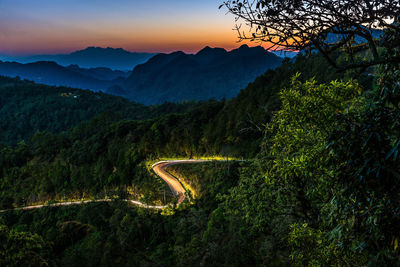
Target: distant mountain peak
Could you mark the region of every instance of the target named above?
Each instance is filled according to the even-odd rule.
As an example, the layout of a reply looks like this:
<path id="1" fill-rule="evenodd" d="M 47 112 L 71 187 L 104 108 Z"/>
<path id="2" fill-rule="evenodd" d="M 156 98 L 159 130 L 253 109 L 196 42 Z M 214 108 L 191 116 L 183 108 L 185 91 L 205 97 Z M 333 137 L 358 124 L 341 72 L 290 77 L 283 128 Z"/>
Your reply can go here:
<path id="1" fill-rule="evenodd" d="M 270 52 L 263 47 L 258 45 L 259 46 L 249 47 L 248 45 L 244 44 L 238 48 L 231 51 L 233 53 L 237 55 L 248 56 L 252 56 L 261 55 L 265 54 L 271 56 L 278 56 Z"/>
<path id="2" fill-rule="evenodd" d="M 213 51 L 213 50 L 214 49 L 209 46 L 205 46 L 204 48 L 199 51 L 198 52 L 197 54 L 208 52 Z"/>
<path id="3" fill-rule="evenodd" d="M 205 47 L 199 51 L 196 55 L 212 55 L 226 53 L 227 51 L 223 48 L 212 48 L 209 46 L 207 46 Z"/>
<path id="4" fill-rule="evenodd" d="M 75 51 L 69 54 L 47 55 L 43 55 L 20 57 L 1 57 L 7 61 L 15 61 L 21 63 L 31 63 L 39 61 L 55 61 L 58 65 L 67 66 L 74 64 L 82 68 L 92 68 L 103 67 L 115 70 L 122 70 L 124 71 L 131 70 L 136 66 L 145 62 L 157 53 L 152 53 L 130 52 L 121 48 L 106 47 L 106 48 L 94 46 L 89 46 L 81 50 Z"/>
<path id="5" fill-rule="evenodd" d="M 124 48 L 119 48 L 105 47 L 107 48 L 100 47 L 90 46 L 86 48 L 81 50 L 76 51 L 70 54 L 78 54 L 97 53 L 102 53 L 104 52 L 118 54 L 128 54 L 132 53 L 128 51 L 123 49 Z"/>
<path id="6" fill-rule="evenodd" d="M 240 48 L 238 48 L 234 50 L 241 51 L 251 50 L 256 51 L 256 50 L 259 51 L 265 51 L 267 50 L 263 47 L 259 45 L 257 46 L 250 47 L 246 44 L 244 44 L 239 47 Z"/>
<path id="7" fill-rule="evenodd" d="M 171 55 L 187 55 L 182 51 L 174 51 L 176 52 L 172 52 Z"/>
<path id="8" fill-rule="evenodd" d="M 105 47 L 93 46 L 89 46 L 86 48 L 81 50 L 107 50 L 105 49 L 112 50 L 125 50 L 121 48 Z"/>

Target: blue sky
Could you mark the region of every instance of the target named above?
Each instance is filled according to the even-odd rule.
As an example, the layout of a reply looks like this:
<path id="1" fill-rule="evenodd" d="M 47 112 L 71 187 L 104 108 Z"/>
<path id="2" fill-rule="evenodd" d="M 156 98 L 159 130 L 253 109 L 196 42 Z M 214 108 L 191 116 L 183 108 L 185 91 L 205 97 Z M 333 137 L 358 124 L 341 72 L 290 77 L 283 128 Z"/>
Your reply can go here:
<path id="1" fill-rule="evenodd" d="M 226 14 L 226 10 L 219 10 L 218 6 L 223 2 L 216 0 L 141 0 L 0 0 L 0 54 L 25 54 L 66 53 L 89 46 L 120 47 L 133 51 L 166 52 L 181 50 L 192 52 L 199 50 L 206 45 L 222 47 L 229 49 L 238 46 L 236 34 L 232 29 L 234 25 L 234 19 L 232 15 Z"/>

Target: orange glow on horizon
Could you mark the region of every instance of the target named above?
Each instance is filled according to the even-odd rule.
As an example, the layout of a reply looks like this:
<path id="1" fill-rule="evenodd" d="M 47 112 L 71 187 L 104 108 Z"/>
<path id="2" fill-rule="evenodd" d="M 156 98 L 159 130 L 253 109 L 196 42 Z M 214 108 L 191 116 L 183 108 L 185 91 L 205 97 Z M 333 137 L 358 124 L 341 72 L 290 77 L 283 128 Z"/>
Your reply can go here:
<path id="1" fill-rule="evenodd" d="M 251 46 L 261 45 L 266 48 L 268 45 L 251 42 L 239 42 L 235 32 L 230 31 L 221 33 L 216 32 L 192 33 L 186 33 L 180 32 L 169 35 L 166 34 L 158 36 L 156 40 L 151 34 L 142 35 L 138 38 L 133 38 L 134 35 L 121 33 L 120 35 L 97 35 L 94 38 L 84 34 L 75 34 L 71 36 L 66 32 L 39 34 L 43 37 L 41 38 L 35 34 L 26 34 L 23 38 L 29 39 L 29 48 L 27 48 L 23 39 L 18 37 L 14 38 L 8 38 L 7 42 L 2 44 L 0 48 L 0 54 L 15 55 L 61 54 L 65 54 L 91 46 L 121 48 L 133 52 L 168 53 L 176 51 L 183 51 L 187 53 L 195 53 L 207 46 L 224 48 L 229 51 L 236 48 L 243 44 L 247 44 Z"/>
<path id="2" fill-rule="evenodd" d="M 65 54 L 91 46 L 122 48 L 134 52 L 171 52 L 180 50 L 189 53 L 195 53 L 207 45 L 211 47 L 220 47 L 230 50 L 246 43 L 253 46 L 260 43 L 243 42 L 238 43 L 237 32 L 233 30 L 235 24 L 233 16 L 226 15 L 226 11 L 218 9 L 218 3 L 210 0 L 203 0 L 198 2 L 175 0 L 173 5 L 162 0 L 155 0 L 151 3 L 146 1 L 130 0 L 117 0 L 111 1 L 99 0 L 97 6 L 89 1 L 67 0 L 54 1 L 50 0 L 0 0 L 0 10 L 4 13 L 0 18 L 0 54 L 11 55 Z"/>

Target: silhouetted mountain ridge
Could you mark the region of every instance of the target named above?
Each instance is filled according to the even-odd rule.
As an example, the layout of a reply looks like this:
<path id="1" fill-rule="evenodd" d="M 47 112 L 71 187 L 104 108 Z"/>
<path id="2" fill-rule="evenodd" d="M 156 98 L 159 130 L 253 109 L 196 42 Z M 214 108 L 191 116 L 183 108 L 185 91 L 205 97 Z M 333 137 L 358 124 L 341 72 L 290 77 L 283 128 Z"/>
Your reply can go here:
<path id="1" fill-rule="evenodd" d="M 23 64 L 15 62 L 4 62 L 0 61 L 0 75 L 12 77 L 18 76 L 22 78 L 49 85 L 58 86 L 65 86 L 77 88 L 88 89 L 95 91 L 103 91 L 111 86 L 121 84 L 125 78 L 129 73 L 119 71 L 115 71 L 106 68 L 94 69 L 84 69 L 80 68 L 76 65 L 65 67 L 61 66 L 54 62 L 45 61 Z"/>
<path id="2" fill-rule="evenodd" d="M 132 73 L 129 71 L 112 70 L 108 68 L 103 67 L 91 68 L 82 68 L 75 64 L 67 66 L 67 68 L 76 72 L 101 80 L 113 80 L 117 79 L 126 78 Z"/>
<path id="3" fill-rule="evenodd" d="M 283 59 L 267 51 L 260 46 L 251 48 L 246 45 L 242 46 L 229 52 L 221 48 L 212 48 L 207 46 L 195 54 L 186 54 L 180 51 L 169 54 L 158 54 L 143 64 L 136 66 L 131 74 L 122 85 L 126 93 L 124 96 L 135 101 L 147 104 L 151 104 L 162 103 L 166 101 L 174 102 L 185 100 L 201 100 L 208 99 L 212 97 L 217 99 L 233 97 L 250 82 L 269 69 L 279 66 Z M 115 90 L 110 89 L 108 92 L 118 94 Z"/>
<path id="4" fill-rule="evenodd" d="M 220 48 L 205 47 L 196 54 L 189 54 L 179 51 L 168 54 L 157 54 L 144 63 L 136 66 L 131 72 L 113 70 L 103 67 L 86 69 L 75 64 L 65 67 L 51 61 L 41 61 L 24 64 L 13 62 L 0 62 L 0 75 L 15 77 L 18 76 L 22 78 L 49 85 L 64 86 L 107 92 L 113 94 L 126 97 L 134 101 L 146 104 L 157 104 L 167 102 L 179 102 L 187 100 L 204 100 L 212 98 L 220 99 L 233 97 L 250 82 L 267 70 L 279 66 L 282 59 L 260 47 L 250 47 L 244 45 L 231 51 Z M 84 53 L 90 57 L 99 57 L 99 62 L 108 58 L 100 58 L 105 50 L 125 56 L 130 53 L 120 49 L 90 47 L 72 54 L 79 56 Z"/>
<path id="5" fill-rule="evenodd" d="M 84 49 L 73 52 L 69 54 L 47 55 L 25 56 L 20 57 L 16 56 L 4 56 L 0 57 L 4 61 L 13 61 L 21 63 L 31 63 L 39 61 L 53 61 L 60 65 L 65 66 L 76 64 L 83 68 L 91 68 L 104 67 L 116 70 L 132 70 L 136 65 L 144 63 L 156 53 L 144 53 L 130 52 L 120 48 L 113 48 L 109 47 L 105 48 L 97 47 L 89 47 Z"/>

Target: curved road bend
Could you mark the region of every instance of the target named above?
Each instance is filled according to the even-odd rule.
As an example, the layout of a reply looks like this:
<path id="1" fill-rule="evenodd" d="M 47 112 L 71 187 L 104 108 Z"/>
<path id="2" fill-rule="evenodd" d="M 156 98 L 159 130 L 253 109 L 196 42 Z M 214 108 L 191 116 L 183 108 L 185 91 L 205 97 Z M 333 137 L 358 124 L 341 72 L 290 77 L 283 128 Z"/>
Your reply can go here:
<path id="1" fill-rule="evenodd" d="M 178 203 L 179 204 L 185 199 L 186 195 L 186 191 L 182 185 L 175 177 L 168 173 L 165 169 L 170 166 L 178 164 L 183 164 L 196 163 L 205 162 L 209 160 L 198 160 L 192 159 L 190 160 L 181 160 L 161 161 L 156 163 L 152 165 L 152 168 L 155 173 L 162 179 L 167 183 L 173 194 L 179 196 Z"/>
<path id="2" fill-rule="evenodd" d="M 156 163 L 152 165 L 152 168 L 157 175 L 167 183 L 171 190 L 174 195 L 179 195 L 180 197 L 178 201 L 178 205 L 186 198 L 185 190 L 178 180 L 164 170 L 169 166 L 178 164 L 195 163 L 205 162 L 208 160 L 173 160 L 171 161 L 161 161 Z M 101 199 L 99 200 L 94 200 L 74 201 L 55 203 L 44 205 L 38 205 L 22 207 L 11 209 L 4 210 L 0 210 L 0 212 L 15 210 L 26 210 L 37 209 L 45 207 L 54 207 L 63 206 L 78 205 L 86 203 L 99 202 L 109 202 L 113 200 L 109 199 Z M 151 209 L 164 209 L 169 205 L 159 206 L 148 205 L 139 201 L 131 200 L 122 200 L 131 203 L 140 207 Z"/>

